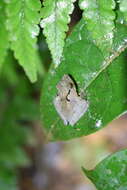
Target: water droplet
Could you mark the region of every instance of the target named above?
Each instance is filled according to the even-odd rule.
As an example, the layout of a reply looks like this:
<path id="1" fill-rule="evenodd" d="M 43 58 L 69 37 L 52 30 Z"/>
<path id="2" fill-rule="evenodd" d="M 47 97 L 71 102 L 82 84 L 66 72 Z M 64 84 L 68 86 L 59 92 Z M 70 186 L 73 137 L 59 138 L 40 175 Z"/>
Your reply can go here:
<path id="1" fill-rule="evenodd" d="M 52 74 L 50 75 L 54 75 L 55 73 L 55 71 L 53 70 L 49 72 Z"/>
<path id="2" fill-rule="evenodd" d="M 10 3 L 10 0 L 4 0 L 6 4 L 7 3 Z"/>
<path id="3" fill-rule="evenodd" d="M 82 37 L 80 33 L 79 32 L 78 38 L 79 36 L 79 40 L 82 40 Z"/>
<path id="4" fill-rule="evenodd" d="M 57 2 L 57 6 L 60 8 L 62 8 L 62 9 L 67 7 L 67 3 L 63 1 L 59 1 L 61 2 Z"/>
<path id="5" fill-rule="evenodd" d="M 83 9 L 88 8 L 89 4 L 88 1 L 83 1 L 80 3 L 80 7 Z"/>
<path id="6" fill-rule="evenodd" d="M 53 14 L 48 17 L 42 20 L 41 19 L 40 25 L 43 29 L 47 23 L 48 24 L 51 23 L 55 21 L 55 15 Z"/>
<path id="7" fill-rule="evenodd" d="M 97 72 L 93 72 L 92 75 L 92 77 L 95 77 L 97 74 Z"/>
<path id="8" fill-rule="evenodd" d="M 106 172 L 109 176 L 112 172 L 110 169 L 107 169 Z"/>
<path id="9" fill-rule="evenodd" d="M 39 34 L 39 27 L 36 25 L 32 28 L 31 33 L 31 37 L 34 38 Z"/>
<path id="10" fill-rule="evenodd" d="M 96 122 L 96 126 L 97 128 L 101 126 L 102 122 L 103 121 L 99 120 Z"/>
<path id="11" fill-rule="evenodd" d="M 124 41 L 127 42 L 127 39 L 125 37 Z"/>
<path id="12" fill-rule="evenodd" d="M 80 128 L 76 128 L 77 132 L 78 131 L 82 130 Z"/>
<path id="13" fill-rule="evenodd" d="M 126 12 L 127 11 L 127 7 L 125 6 L 120 6 L 120 11 L 122 12 Z"/>
<path id="14" fill-rule="evenodd" d="M 112 39 L 113 37 L 113 33 L 111 32 L 107 34 L 106 37 L 107 38 L 108 38 Z"/>
<path id="15" fill-rule="evenodd" d="M 12 37 L 12 41 L 16 41 L 17 39 L 17 37 L 13 35 Z"/>
<path id="16" fill-rule="evenodd" d="M 112 179 L 113 183 L 118 184 L 119 183 L 117 179 L 115 178 Z"/>
<path id="17" fill-rule="evenodd" d="M 122 20 L 121 18 L 120 23 L 123 24 L 124 22 L 123 18 Z"/>

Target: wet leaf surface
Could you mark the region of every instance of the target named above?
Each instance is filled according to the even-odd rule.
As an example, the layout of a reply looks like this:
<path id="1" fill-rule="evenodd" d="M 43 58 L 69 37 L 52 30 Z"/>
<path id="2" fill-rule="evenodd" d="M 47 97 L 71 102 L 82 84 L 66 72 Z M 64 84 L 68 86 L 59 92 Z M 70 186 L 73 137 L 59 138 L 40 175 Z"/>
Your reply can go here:
<path id="1" fill-rule="evenodd" d="M 102 128 L 108 123 L 123 113 L 127 108 L 126 102 L 127 100 L 127 95 L 126 91 L 127 87 L 127 75 L 126 52 L 124 52 L 126 45 L 126 41 L 127 35 L 125 26 L 121 24 L 117 24 L 117 27 L 115 31 L 112 50 L 110 53 L 110 57 L 104 58 L 100 50 L 94 44 L 85 26 L 85 25 L 82 19 L 81 21 L 76 27 L 68 39 L 67 39 L 62 62 L 59 67 L 55 68 L 52 66 L 48 75 L 46 79 L 42 90 L 41 105 L 41 116 L 42 122 L 47 134 L 48 139 L 53 140 L 65 140 L 90 134 Z M 89 106 L 86 113 L 81 118 L 73 127 L 69 125 L 65 126 L 63 122 L 60 118 L 54 106 L 53 101 L 57 94 L 56 86 L 63 76 L 65 74 L 69 74 L 74 80 L 77 86 L 78 93 L 82 93 L 84 98 L 89 102 Z"/>
<path id="2" fill-rule="evenodd" d="M 123 150 L 121 151 L 116 153 L 111 156 L 110 156 L 105 159 L 100 163 L 98 164 L 94 170 L 90 170 L 90 171 L 83 169 L 84 172 L 89 179 L 94 183 L 97 188 L 97 190 L 117 190 L 127 190 L 127 154 L 127 150 Z"/>

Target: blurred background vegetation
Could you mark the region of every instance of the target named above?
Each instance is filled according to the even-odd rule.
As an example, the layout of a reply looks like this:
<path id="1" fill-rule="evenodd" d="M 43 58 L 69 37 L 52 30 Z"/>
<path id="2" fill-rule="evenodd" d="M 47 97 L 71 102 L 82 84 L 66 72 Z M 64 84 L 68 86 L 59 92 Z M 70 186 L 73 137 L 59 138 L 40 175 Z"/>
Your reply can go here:
<path id="1" fill-rule="evenodd" d="M 127 146 L 126 137 L 127 139 L 127 122 L 126 115 L 108 125 L 109 126 L 98 132 L 92 135 L 85 137 L 65 142 L 50 143 L 46 144 L 42 126 L 40 125 L 39 110 L 39 105 L 40 93 L 43 82 L 43 79 L 47 72 L 51 62 L 50 54 L 44 38 L 41 33 L 38 40 L 38 45 L 42 64 L 38 67 L 39 77 L 38 82 L 31 84 L 25 75 L 21 67 L 17 64 L 12 52 L 8 50 L 8 54 L 1 70 L 0 81 L 1 88 L 0 89 L 0 190 L 14 190 L 18 189 L 25 190 L 88 190 L 93 190 L 96 188 L 82 175 L 81 166 L 84 166 L 88 169 L 92 169 L 97 163 L 108 155 Z M 69 33 L 70 33 L 73 27 L 81 17 L 81 12 L 75 3 L 75 10 L 72 16 Z"/>

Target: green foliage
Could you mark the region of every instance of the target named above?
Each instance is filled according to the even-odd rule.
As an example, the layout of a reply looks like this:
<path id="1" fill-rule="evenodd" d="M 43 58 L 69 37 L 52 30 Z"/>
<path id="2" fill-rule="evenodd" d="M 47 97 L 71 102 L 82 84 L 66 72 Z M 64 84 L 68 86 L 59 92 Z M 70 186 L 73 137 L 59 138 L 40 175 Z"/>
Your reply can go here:
<path id="1" fill-rule="evenodd" d="M 89 134 L 94 132 L 105 126 L 109 122 L 120 115 L 127 109 L 127 105 L 125 104 L 125 100 L 127 97 L 126 90 L 126 85 L 127 81 L 126 77 L 127 73 L 126 64 L 126 53 L 119 55 L 127 46 L 126 42 L 127 34 L 126 30 L 126 26 L 118 24 L 114 35 L 112 51 L 111 55 L 105 59 L 100 51 L 97 46 L 95 46 L 87 30 L 83 19 L 82 21 L 78 24 L 73 32 L 66 42 L 64 53 L 63 61 L 57 69 L 51 69 L 45 81 L 43 88 L 43 93 L 41 103 L 42 120 L 50 140 L 64 140 Z M 71 75 L 75 80 L 78 86 L 78 93 L 83 92 L 85 96 L 83 97 L 89 101 L 89 107 L 87 111 L 84 115 L 73 127 L 69 125 L 65 127 L 64 123 L 60 118 L 54 106 L 53 101 L 57 94 L 56 84 L 57 84 L 65 73 Z"/>
<path id="2" fill-rule="evenodd" d="M 120 0 L 119 4 L 120 8 L 120 12 L 121 11 L 126 22 L 127 22 L 127 1 L 125 0 Z"/>
<path id="3" fill-rule="evenodd" d="M 5 17 L 6 19 L 5 8 L 5 3 L 2 1 L 0 1 L 0 70 L 4 60 L 4 58 L 6 54 L 8 46 L 8 33 L 6 28 Z"/>
<path id="4" fill-rule="evenodd" d="M 92 180 L 93 184 L 94 183 L 98 190 L 127 190 L 127 171 L 126 173 L 127 167 L 127 150 L 123 150 L 121 151 L 116 153 L 111 156 L 110 156 L 105 159 L 100 163 L 97 165 L 95 169 L 89 171 L 83 168 L 83 170 L 87 177 Z"/>
<path id="5" fill-rule="evenodd" d="M 25 145 L 31 137 L 31 132 L 28 128 L 28 122 L 30 122 L 38 120 L 39 112 L 39 108 L 37 103 L 31 96 L 32 89 L 31 89 L 29 84 L 22 74 L 18 73 L 15 61 L 11 52 L 9 52 L 3 64 L 3 68 L 1 72 L 0 79 L 1 86 L 0 91 L 0 113 L 1 111 L 0 118 L 0 189 L 5 190 L 18 190 L 17 183 L 18 170 L 15 168 L 28 165 L 30 162 L 26 155 L 26 154 L 21 146 Z"/>
<path id="6" fill-rule="evenodd" d="M 112 0 L 107 1 L 105 0 L 79 0 L 79 5 L 83 12 L 83 17 L 65 43 L 66 34 L 70 20 L 70 14 L 73 12 L 75 0 L 44 0 L 42 10 L 41 7 L 41 1 L 37 0 L 2 0 L 0 3 L 0 77 L 1 84 L 0 93 L 0 141 L 0 189 L 5 190 L 16 190 L 17 186 L 17 182 L 16 175 L 18 174 L 16 167 L 30 163 L 21 147 L 26 143 L 27 135 L 29 131 L 27 128 L 28 123 L 39 119 L 39 106 L 32 94 L 39 90 L 42 82 L 32 86 L 22 73 L 22 69 L 17 67 L 17 62 L 21 65 L 25 71 L 29 79 L 34 83 L 37 79 L 37 72 L 43 77 L 45 72 L 43 63 L 48 71 L 49 65 L 49 53 L 47 53 L 47 47 L 43 41 L 42 32 L 39 36 L 39 21 L 42 19 L 40 23 L 47 41 L 53 60 L 43 86 L 41 101 L 41 118 L 49 140 L 65 140 L 90 134 L 102 128 L 109 122 L 125 112 L 127 109 L 126 99 L 127 100 L 126 88 L 127 80 L 126 54 L 127 40 L 127 4 L 125 0 L 116 1 Z M 69 74 L 74 80 L 77 86 L 77 90 L 89 104 L 87 111 L 73 127 L 69 125 L 65 127 L 54 106 L 53 101 L 57 94 L 56 86 L 64 74 Z M 125 156 L 127 151 L 123 151 L 108 158 L 101 163 L 92 171 L 85 171 L 86 175 L 94 182 L 98 189 L 103 190 L 127 189 L 124 175 L 126 174 L 125 166 L 126 162 Z M 13 50 L 16 61 L 13 56 L 12 52 L 6 50 L 9 49 Z M 119 174 L 115 176 L 115 171 Z M 64 43 L 65 47 L 63 51 Z"/>
<path id="7" fill-rule="evenodd" d="M 107 4 L 107 0 L 97 0 L 99 1 L 93 0 L 80 0 L 79 3 L 81 9 L 84 10 L 83 16 L 86 24 L 87 29 L 90 31 L 91 35 L 91 37 L 95 40 L 95 44 L 100 48 L 104 55 L 109 53 L 110 50 L 112 46 L 113 38 L 114 34 L 113 30 L 115 27 L 114 23 L 115 17 L 115 13 L 113 10 L 115 7 L 115 1 L 113 0 L 109 0 Z"/>
<path id="8" fill-rule="evenodd" d="M 53 58 L 53 61 L 56 66 L 60 63 L 63 50 L 64 42 L 65 36 L 66 38 L 65 32 L 69 31 L 68 30 L 68 26 L 66 25 L 70 22 L 70 18 L 69 16 L 72 12 L 74 8 L 73 3 L 77 0 L 44 0 L 44 4 L 43 2 L 44 7 L 42 8 L 41 15 L 43 19 L 42 19 L 41 23 L 41 27 L 44 28 L 43 31 L 44 35 L 46 36 L 47 42 Z"/>
<path id="9" fill-rule="evenodd" d="M 83 14 L 83 18 L 75 28 L 70 36 L 66 41 L 61 64 L 56 68 L 52 65 L 43 86 L 41 101 L 41 117 L 48 139 L 53 141 L 60 140 L 66 140 L 84 135 L 87 135 L 95 132 L 103 127 L 112 120 L 122 114 L 127 110 L 127 106 L 126 102 L 127 96 L 126 92 L 127 76 L 126 58 L 127 36 L 127 26 L 124 24 L 126 20 L 126 10 L 125 1 L 121 1 L 119 6 L 116 0 L 117 5 L 115 8 L 115 1 L 110 1 L 110 3 L 106 1 L 87 1 L 80 0 L 79 4 L 80 8 L 84 10 Z M 90 103 L 87 111 L 84 115 L 73 127 L 69 125 L 65 126 L 62 120 L 56 110 L 53 103 L 54 99 L 57 95 L 57 90 L 56 86 L 63 76 L 65 74 L 69 74 L 74 80 L 77 85 L 78 94 L 79 93 L 83 94 L 85 99 Z M 86 174 L 93 182 L 99 190 L 105 190 L 109 189 L 111 190 L 120 189 L 118 190 L 126 189 L 127 184 L 126 179 L 126 151 L 124 151 L 115 154 L 101 162 L 94 170 L 90 171 L 84 170 Z"/>
<path id="10" fill-rule="evenodd" d="M 29 0 L 23 0 L 19 1 L 15 0 L 10 0 L 12 1 L 6 1 L 7 3 L 6 11 L 8 18 L 7 23 L 7 27 L 9 31 L 9 38 L 11 42 L 11 48 L 13 49 L 16 59 L 18 59 L 19 63 L 24 69 L 26 73 L 32 82 L 36 82 L 37 76 L 38 65 L 40 61 L 38 55 L 36 42 L 37 40 L 36 36 L 37 36 L 39 32 L 39 28 L 37 24 L 38 24 L 40 19 L 39 12 L 41 5 L 39 1 Z"/>

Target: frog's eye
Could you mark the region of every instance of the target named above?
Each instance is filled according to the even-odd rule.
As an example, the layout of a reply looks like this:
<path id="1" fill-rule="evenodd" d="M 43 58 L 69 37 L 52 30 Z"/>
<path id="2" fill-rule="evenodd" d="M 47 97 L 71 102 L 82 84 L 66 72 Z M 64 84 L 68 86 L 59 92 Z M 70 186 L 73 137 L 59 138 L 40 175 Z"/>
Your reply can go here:
<path id="1" fill-rule="evenodd" d="M 70 83 L 70 88 L 73 88 L 74 84 L 73 86 L 73 83 L 70 82 L 69 85 Z"/>

